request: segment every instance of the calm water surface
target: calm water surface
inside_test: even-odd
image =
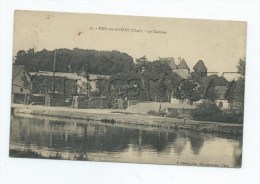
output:
[[[192,165],[230,167],[240,167],[241,163],[242,147],[242,142],[240,138],[200,133],[195,131],[185,131],[169,130],[153,128],[142,128],[122,126],[107,124],[103,124],[96,122],[77,120],[66,120],[42,117],[23,117],[12,116],[11,126],[10,149],[22,152],[25,151],[39,155],[44,158],[52,158],[76,160],[106,161],[144,163]],[[15,153],[13,156],[11,151],[9,156],[24,157],[38,157],[33,154],[29,156]]]

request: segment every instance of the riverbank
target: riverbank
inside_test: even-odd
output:
[[[240,124],[213,122],[195,121],[196,120],[181,119],[166,117],[154,116],[150,115],[133,113],[129,113],[124,110],[120,109],[75,109],[66,107],[62,107],[36,106],[27,105],[29,106],[14,104],[12,106],[14,114],[28,114],[33,115],[55,117],[59,118],[72,119],[78,119],[92,121],[99,121],[104,123],[117,124],[123,124],[131,126],[137,126],[158,127],[167,129],[186,130],[195,130],[207,133],[214,133],[237,134],[242,134],[244,125]]]
[[[14,145],[10,145],[9,155],[10,157],[19,158],[29,158],[46,159],[65,160],[78,160],[87,161],[89,160],[87,156],[85,154],[81,153],[82,154],[77,153],[65,152],[66,151],[60,152],[56,151],[46,148],[39,150],[39,148],[35,147],[28,148],[24,148],[23,146]]]

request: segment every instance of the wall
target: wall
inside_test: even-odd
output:
[[[176,69],[178,70],[174,70],[177,74],[181,76],[182,78],[187,79],[190,77],[190,73],[189,69]]]
[[[224,110],[225,109],[229,109],[230,106],[228,100],[216,100],[216,104],[219,108],[220,107],[220,109]],[[223,104],[221,108],[220,104],[222,103]]]

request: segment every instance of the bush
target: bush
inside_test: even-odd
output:
[[[157,114],[156,111],[152,110],[151,110],[146,113],[149,115],[156,115]]]
[[[228,123],[242,123],[243,121],[243,115],[242,113],[238,114],[232,111],[223,111],[218,108],[215,103],[211,102],[205,102],[200,105],[192,112],[192,116],[194,120],[205,121],[225,122]]]
[[[175,111],[170,111],[167,115],[167,117],[170,117],[175,118],[179,115],[177,111],[178,110],[173,110]]]
[[[156,113],[158,114],[156,115],[161,116],[166,116],[166,112],[164,111],[160,111]]]
[[[151,110],[147,112],[148,115],[161,116],[166,116],[166,112],[164,111],[159,111],[157,112],[153,110]]]
[[[238,123],[242,124],[243,122],[243,113],[237,113],[233,111],[224,111],[222,114],[222,121],[220,122],[227,122],[234,123]]]
[[[206,121],[216,121],[216,120],[220,115],[222,112],[216,105],[216,104],[209,102],[205,102],[201,104],[192,112],[192,116],[195,120]]]

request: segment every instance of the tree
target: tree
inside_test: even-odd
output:
[[[192,112],[192,115],[195,120],[204,121],[217,121],[219,116],[221,116],[222,112],[216,105],[215,103],[209,102],[205,102],[201,104]]]
[[[201,84],[201,88],[199,89],[201,94],[202,94],[202,98],[205,99],[212,101],[216,100],[219,96],[217,93],[216,89],[215,91],[215,86],[221,85],[219,86],[226,85],[226,79],[225,79],[221,77],[216,76],[218,75],[213,75],[211,76],[203,77]]]
[[[237,66],[237,72],[241,74],[238,79],[239,80],[235,81],[231,89],[230,90],[228,98],[232,105],[232,110],[236,111],[236,113],[243,113],[244,107],[244,100],[245,82],[245,59],[240,59]]]
[[[60,72],[80,72],[84,65],[90,73],[98,74],[103,75],[110,75],[124,71],[134,70],[135,66],[132,57],[125,53],[122,53],[118,51],[104,51],[88,50],[75,48],[73,50],[61,48],[63,49],[57,49],[56,66],[56,70]],[[33,48],[26,51],[22,50],[18,51],[14,59],[15,64],[25,65],[29,72],[48,71],[52,71],[53,67],[54,51],[50,51],[45,49],[36,52]]]
[[[239,77],[244,78],[245,76],[245,61],[246,63],[245,57],[244,59],[240,59],[238,64],[237,67],[237,72],[241,74],[241,76]]]
[[[175,95],[177,98],[178,99],[184,100],[185,99],[189,99],[193,101],[196,101],[200,99],[200,95],[197,91],[197,84],[192,80],[181,80],[178,85],[176,89]]]

